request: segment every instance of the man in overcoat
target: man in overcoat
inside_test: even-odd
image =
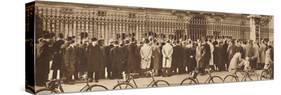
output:
[[[107,70],[106,73],[107,71],[107,78],[111,79],[112,77],[112,60],[110,58],[110,50],[115,46],[113,45],[114,41],[112,40],[111,39],[108,46],[105,46],[105,60],[106,64],[105,62]]]
[[[169,39],[164,46],[163,45],[162,52],[163,57],[162,62],[163,60],[162,65],[163,69],[162,72],[164,77],[169,76],[171,71],[172,61],[173,48]]]
[[[115,47],[111,48],[110,53],[110,59],[112,63],[111,62],[112,69],[111,67],[112,71],[112,79],[120,79],[122,78],[121,73],[122,73],[121,68],[122,68],[121,65],[122,63],[120,54],[121,52],[122,54],[121,49],[119,45],[119,42],[118,41],[114,41],[114,46]]]
[[[63,56],[64,60],[64,62],[63,69],[64,67],[63,74],[65,79],[65,83],[73,83],[72,76],[73,74],[74,76],[75,68],[76,59],[75,61],[76,53],[75,55],[76,51],[75,53],[74,41],[73,40],[69,38],[67,43],[66,43]]]
[[[184,57],[184,52],[185,54],[184,49],[181,45],[180,42],[181,41],[176,41],[176,45],[173,47],[172,62],[172,68],[175,73],[184,73],[185,68],[186,67],[181,64],[184,64],[184,60],[185,62]],[[179,72],[176,71],[178,70]]]
[[[142,46],[140,50],[141,60],[141,67],[140,65],[142,72],[142,73],[149,69],[151,65],[152,51],[152,49],[150,45],[149,44],[149,40],[147,39],[144,40],[144,45]]]
[[[63,54],[62,50],[63,52],[62,48],[63,49],[62,47],[64,43],[63,36],[63,34],[59,34],[58,38],[55,42],[53,46],[54,55],[53,60],[52,66],[51,69],[53,70],[52,79],[57,79],[57,74],[59,69],[61,71],[61,63],[62,65],[63,63]],[[62,75],[62,73],[60,72],[59,76],[61,77]]]
[[[98,82],[100,76],[99,74],[101,73],[99,73],[101,61],[100,54],[101,53],[100,48],[98,45],[97,41],[99,41],[95,38],[92,38],[92,42],[89,44],[88,49],[88,59],[87,57],[88,61],[88,77],[90,78],[90,82],[94,81],[93,80],[93,76],[94,77],[96,83],[97,82]],[[92,75],[96,75],[94,76]]]
[[[138,48],[136,44],[136,40],[135,39],[131,39],[130,44],[128,46],[128,52],[127,67],[126,72],[129,73],[136,73],[137,71],[138,66],[137,62],[138,64],[138,58],[137,60],[138,56]]]

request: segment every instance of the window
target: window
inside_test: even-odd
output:
[[[136,18],[136,14],[134,13],[129,13],[129,18]]]
[[[104,11],[98,11],[97,15],[100,16],[106,16],[106,12]]]

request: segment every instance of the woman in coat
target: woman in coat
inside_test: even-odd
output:
[[[155,75],[158,75],[158,72],[160,68],[160,62],[161,58],[160,60],[161,56],[160,46],[159,43],[156,41],[155,40],[152,46],[152,56],[153,70],[155,73]]]
[[[211,53],[210,46],[205,42],[202,43],[202,48],[200,52],[201,53],[200,58],[198,64],[199,62],[198,67],[199,73],[205,74],[204,73],[206,72],[204,71],[205,69],[209,64],[211,56]]]
[[[227,61],[224,61],[224,55],[225,57],[223,50],[223,42],[219,42],[218,44],[216,43],[214,43],[215,47],[214,52],[214,63],[216,66],[218,70],[218,71],[222,71],[225,70],[225,65],[224,67],[225,63],[223,63]]]

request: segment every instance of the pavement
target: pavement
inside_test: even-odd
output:
[[[181,81],[186,78],[191,76],[188,74],[179,74],[177,75],[173,75],[168,77],[164,77],[160,76],[154,78],[157,80],[163,80],[167,81],[170,85],[171,86],[175,86],[180,85]],[[117,81],[123,80],[121,79],[102,79],[98,81],[100,82],[91,82],[90,85],[92,85],[97,84],[102,85],[106,87],[110,90],[112,90],[115,85],[117,85]],[[77,83],[73,84],[62,84],[62,86],[64,90],[64,92],[78,92],[87,84],[85,83]],[[152,78],[150,77],[144,77],[142,78],[136,78],[135,80],[138,87],[139,88],[143,88],[147,87],[147,86],[152,80]],[[215,76],[220,76],[223,80],[223,78],[231,73],[224,71],[220,72],[213,72],[212,75]],[[199,75],[197,76],[199,83],[204,83],[205,81],[209,76],[207,74],[205,75]],[[255,71],[253,75],[251,75],[251,78],[254,80],[258,80],[258,77],[261,72],[261,70],[257,70],[259,71]],[[238,75],[240,81],[242,77],[242,76],[239,72]],[[36,88],[37,90],[45,87],[39,87],[37,86]],[[218,83],[222,83],[222,81],[217,81]],[[234,82],[232,81],[226,81],[229,82]],[[165,85],[160,85],[163,86],[167,86]],[[99,88],[98,90],[100,90]],[[255,74],[257,75],[254,75]]]

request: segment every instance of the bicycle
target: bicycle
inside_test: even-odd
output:
[[[181,85],[189,84],[190,85],[196,84],[200,84],[200,83],[197,77],[198,75],[198,71],[196,70],[191,73],[191,77],[188,77],[182,80],[180,84]],[[213,70],[210,68],[205,71],[209,72],[206,74],[208,74],[208,78],[202,83],[223,83],[223,79],[221,77],[217,76],[213,76],[212,74]]]
[[[266,66],[267,68],[262,70],[261,75],[260,73],[260,78],[258,79],[262,80],[266,80],[273,79],[273,69],[271,68],[273,68],[270,64],[266,64]]]
[[[82,88],[80,91],[81,92],[88,92],[100,90],[108,90],[108,88],[102,85],[96,84],[91,85],[89,84],[89,80],[87,77],[86,81],[86,85],[83,87]]]
[[[60,80],[54,79],[56,80],[52,80],[46,83],[46,88],[44,88],[40,89],[35,92],[36,94],[37,95],[48,95],[50,94],[61,93],[59,92],[63,93],[64,91],[61,84],[62,84],[62,80]]]
[[[37,91],[36,92],[37,95],[42,95],[53,94],[60,93],[64,93],[64,90],[62,86],[63,81],[59,79],[54,79],[56,80],[52,80],[46,83],[46,88],[40,89]],[[82,88],[80,91],[81,92],[86,92],[100,90],[108,90],[108,88],[102,85],[96,84],[90,85],[87,77],[86,81],[86,85],[83,87]]]
[[[224,82],[239,82],[239,77],[237,73],[239,72],[242,76],[242,79],[240,80],[241,82],[246,81],[251,81],[254,79],[250,76],[257,76],[257,81],[258,79],[258,74],[254,72],[256,71],[254,70],[245,71],[241,70],[237,70],[239,71],[236,71],[232,74],[230,74],[226,76],[225,75]]]
[[[135,77],[139,75],[139,73],[130,73],[128,74],[123,74],[123,76],[125,80],[121,80],[117,81],[117,85],[114,86],[113,89],[123,89],[134,88],[138,88],[138,85],[136,84]],[[147,86],[148,87],[155,87],[164,86],[168,86],[170,85],[167,81],[163,80],[156,80],[154,76],[154,73],[151,71],[146,72],[151,75],[150,76],[152,80]],[[133,83],[133,84],[131,83],[132,81]]]

